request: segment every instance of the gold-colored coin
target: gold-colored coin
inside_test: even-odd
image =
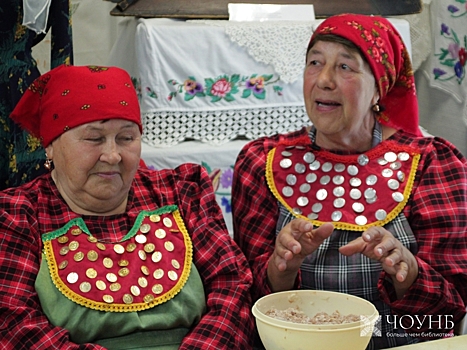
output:
[[[59,252],[59,254],[63,256],[67,254],[68,254],[69,250],[69,247],[67,246],[65,246],[61,248]]]
[[[129,261],[125,259],[120,260],[118,261],[118,265],[121,267],[125,267],[129,265]]]
[[[73,284],[77,282],[79,277],[77,273],[75,272],[70,272],[67,276],[67,281],[71,284]]]
[[[91,289],[91,284],[89,282],[85,281],[80,284],[79,288],[81,292],[86,293],[90,291]]]
[[[145,295],[143,299],[144,299],[144,302],[149,304],[149,303],[153,302],[155,298],[154,297],[152,294],[148,294],[146,295]]]
[[[133,295],[135,296],[139,296],[140,294],[140,290],[138,286],[134,285],[132,286],[131,286],[130,290]]]
[[[142,267],[141,265],[141,270],[144,275],[148,276],[150,273],[150,271],[148,267],[143,265]]]
[[[155,236],[160,239],[162,239],[166,237],[166,231],[163,229],[157,229],[155,232]]]
[[[157,284],[152,287],[152,292],[155,294],[161,294],[163,292],[163,288],[161,284]]]
[[[151,219],[149,220],[156,223],[159,222],[161,218],[160,217],[159,215],[155,214],[151,215],[149,218]]]
[[[144,250],[145,252],[150,254],[151,253],[155,250],[155,245],[152,243],[147,243],[146,245],[145,243]]]
[[[106,278],[109,282],[113,283],[117,281],[117,276],[113,273],[107,273]]]
[[[116,282],[114,283],[112,283],[109,287],[110,290],[114,292],[118,291],[122,288],[121,287],[120,283]]]
[[[132,304],[133,302],[133,296],[130,294],[124,294],[123,298],[123,302],[126,304]]]
[[[70,241],[69,248],[72,251],[76,251],[79,247],[79,243],[76,241],[72,241],[71,243]]]
[[[174,271],[172,270],[168,272],[168,275],[169,279],[173,280],[171,281],[176,281],[178,278],[178,274]]]
[[[156,263],[160,262],[162,258],[162,253],[159,251],[157,251],[152,254],[152,261]]]
[[[165,249],[170,252],[172,252],[174,249],[174,244],[170,241],[166,241],[164,244]]]
[[[93,236],[87,236],[87,240],[92,243],[96,243],[97,242],[97,238],[96,238]]]
[[[120,244],[115,244],[114,247],[114,251],[118,254],[123,254],[125,252],[125,248]]]
[[[130,253],[134,251],[137,247],[135,243],[129,243],[126,248],[127,252],[131,252]]]
[[[154,271],[153,276],[156,279],[160,279],[164,276],[164,272],[163,270],[159,268]]]
[[[180,267],[180,264],[177,260],[173,259],[172,260],[171,262],[173,267],[177,269],[181,268]]]
[[[82,232],[83,231],[79,228],[76,228],[71,230],[71,234],[76,236],[81,234]]]
[[[144,261],[147,259],[146,251],[145,253],[143,250],[139,250],[138,253],[139,258]]]
[[[106,288],[106,284],[105,282],[101,280],[97,280],[96,282],[96,286],[99,290],[104,291]]]
[[[107,268],[112,268],[113,266],[113,262],[111,258],[110,258],[107,257],[103,259],[103,265]]]
[[[148,286],[148,282],[146,278],[144,277],[139,277],[138,279],[138,283],[141,288],[146,288]]]
[[[147,241],[147,237],[145,236],[147,235],[139,234],[135,236],[135,241],[140,244],[145,244]]]
[[[122,277],[128,276],[130,272],[130,270],[126,267],[121,268],[118,272],[118,275]]]
[[[170,229],[169,231],[173,233],[176,233],[181,232],[177,229]]]
[[[143,224],[142,226],[141,224],[139,231],[140,229],[140,232],[144,233],[144,234],[149,232],[151,227],[150,226],[149,224]]]
[[[96,251],[92,250],[91,250],[87,253],[87,257],[89,261],[93,262],[97,261],[98,257],[98,253]]]
[[[89,278],[93,279],[97,277],[97,271],[93,268],[88,268],[86,271],[86,276]]]
[[[79,262],[83,260],[84,258],[84,253],[82,252],[79,252],[75,253],[74,257],[73,257],[76,262]]]
[[[114,299],[111,295],[105,295],[104,294],[103,299],[105,302],[111,304],[109,303],[113,303]]]
[[[106,249],[105,245],[103,243],[97,242],[99,243],[96,243],[97,248],[102,251],[105,251]]]
[[[163,224],[168,228],[172,227],[173,223],[172,225],[172,221],[169,217],[165,217],[163,220]]]
[[[68,261],[67,260],[63,260],[59,265],[58,268],[61,270],[65,269],[68,265]]]
[[[68,242],[69,238],[66,236],[61,236],[57,239],[59,243],[63,244]]]

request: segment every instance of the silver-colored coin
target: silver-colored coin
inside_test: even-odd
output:
[[[321,165],[319,161],[317,160],[313,161],[313,162],[309,164],[309,169],[314,171],[319,169]]]
[[[352,209],[357,213],[361,213],[363,212],[365,208],[363,204],[359,202],[356,202],[352,204]]]
[[[398,181],[394,179],[389,179],[388,182],[388,187],[393,190],[397,190],[398,189],[400,184],[399,181]]]
[[[77,282],[79,278],[78,273],[74,272],[70,272],[67,276],[67,279],[68,283],[73,284]]]
[[[306,181],[309,183],[314,183],[317,179],[317,175],[314,173],[310,173],[306,175]]]
[[[300,185],[300,188],[299,189],[301,193],[307,193],[309,192],[311,188],[310,184],[306,183],[303,183],[304,184]]]
[[[310,164],[311,163],[315,160],[315,156],[312,152],[308,152],[304,154],[303,159],[306,163]]]
[[[377,196],[370,198],[366,198],[366,201],[368,204],[372,204],[376,202],[377,200]]]
[[[388,160],[387,162],[384,158],[379,158],[377,162],[378,162],[379,165],[383,166],[387,164],[388,164]]]
[[[292,164],[292,161],[289,159],[282,159],[280,162],[280,167],[284,169],[290,168]]]
[[[316,203],[312,205],[312,210],[314,213],[318,213],[322,210],[323,206],[321,203]]]
[[[334,211],[331,215],[331,217],[332,221],[336,222],[341,220],[342,216],[342,212],[338,211]]]
[[[327,198],[327,194],[328,194],[326,189],[321,189],[319,190],[318,190],[316,194],[316,198],[321,201],[322,200],[323,200]]]
[[[405,181],[405,175],[402,171],[398,171],[397,174],[397,178],[401,183]]]
[[[367,188],[364,192],[364,197],[367,199],[376,197],[376,190],[373,188]]]
[[[288,186],[285,186],[282,190],[282,194],[286,197],[290,197],[292,196],[294,192],[292,188]]]
[[[400,169],[402,165],[401,164],[399,161],[396,161],[390,164],[390,168],[393,170],[397,170]]]
[[[297,215],[302,215],[302,210],[300,208],[296,207],[292,209],[293,213],[295,213]]]
[[[384,158],[387,162],[391,163],[397,160],[398,158],[396,154],[397,153],[391,152],[387,152],[384,154]]]
[[[393,199],[397,202],[402,202],[404,199],[404,197],[402,193],[400,192],[394,192],[392,195]]]
[[[339,209],[344,207],[345,203],[345,199],[343,198],[336,198],[333,202],[334,207]]]
[[[322,170],[323,172],[327,172],[331,171],[333,167],[332,163],[328,162],[325,162],[322,166]]]
[[[336,163],[334,166],[334,170],[339,173],[344,171],[345,169],[345,165],[341,163]]]
[[[375,216],[377,220],[382,220],[386,219],[387,215],[387,213],[384,209],[380,209],[376,211]]]
[[[344,176],[340,175],[335,175],[332,179],[332,180],[335,185],[339,185],[343,184],[345,180]]]
[[[288,151],[285,150],[281,152],[281,155],[285,157],[289,157],[292,156],[292,153]]]
[[[304,207],[304,206],[308,205],[309,201],[307,197],[302,196],[298,198],[297,199],[297,203],[300,207]]]
[[[393,174],[393,170],[389,168],[385,168],[387,169],[383,169],[382,174],[382,176],[388,178],[392,176]]]
[[[340,186],[333,188],[333,193],[335,197],[341,197],[345,194],[345,190],[344,187]]]
[[[291,186],[295,185],[297,181],[297,177],[293,174],[288,174],[286,177],[286,183],[290,186]]]
[[[307,218],[311,220],[317,220],[319,216],[317,213],[311,213],[307,215]]]
[[[410,159],[410,157],[409,153],[405,152],[401,152],[399,153],[398,154],[398,159],[402,161],[406,161]]]
[[[354,187],[358,187],[360,186],[362,182],[361,179],[354,177],[349,180],[351,186]]]
[[[330,176],[329,175],[325,175],[320,178],[320,184],[325,185],[329,184],[331,180]]]
[[[360,215],[355,218],[355,223],[358,225],[362,226],[367,224],[367,218],[365,216],[361,215]]]
[[[349,165],[347,168],[347,172],[352,176],[356,176],[357,175],[359,171],[357,167],[358,166],[353,165]]]
[[[357,161],[359,165],[364,166],[368,164],[369,163],[369,159],[367,155],[363,154],[360,154],[357,159]]]
[[[376,184],[378,180],[377,176],[373,174],[371,175],[369,175],[366,179],[366,184],[370,186],[372,186]]]
[[[301,174],[305,173],[306,169],[306,166],[305,165],[301,163],[297,163],[295,166],[295,171],[299,174]]]
[[[353,188],[352,190],[351,188],[350,194],[349,194],[352,199],[357,200],[361,198],[362,194],[360,190],[355,188]]]

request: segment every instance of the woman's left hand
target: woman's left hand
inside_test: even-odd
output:
[[[399,300],[415,281],[418,275],[418,263],[414,256],[399,240],[394,237],[392,233],[382,227],[371,227],[363,233],[362,236],[342,247],[339,250],[342,255],[349,256],[358,253],[363,254],[369,258],[380,262],[383,268],[392,278],[392,280]]]

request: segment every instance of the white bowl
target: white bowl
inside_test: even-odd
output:
[[[373,304],[364,299],[344,293],[310,290],[296,290],[274,293],[261,298],[253,305],[252,312],[256,319],[256,323],[261,340],[266,350],[349,350],[364,350],[371,339],[375,323],[379,317],[379,313]],[[352,314],[361,316],[359,321],[339,324],[308,324],[296,323],[282,320],[266,315],[266,312],[272,309],[283,310],[294,308],[303,312],[308,316],[312,317],[319,312],[324,312],[331,314],[337,311],[342,315]]]

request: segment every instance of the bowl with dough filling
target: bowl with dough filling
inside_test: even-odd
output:
[[[306,350],[310,349],[317,350],[364,350],[370,341],[376,323],[379,317],[379,313],[373,304],[366,300],[349,294],[328,291],[306,290],[296,290],[274,293],[261,298],[253,305],[252,312],[255,318],[259,335],[266,350]]]

